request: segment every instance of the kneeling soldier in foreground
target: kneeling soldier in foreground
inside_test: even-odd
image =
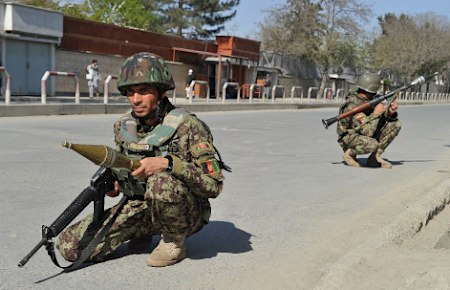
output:
[[[224,177],[221,172],[222,161],[215,158],[216,152],[210,130],[207,125],[192,114],[182,109],[174,108],[166,96],[166,92],[175,88],[173,79],[162,58],[150,53],[139,53],[130,57],[123,63],[118,80],[118,89],[123,95],[128,97],[132,110],[119,118],[114,127],[115,139],[118,151],[133,159],[140,160],[141,166],[133,171],[114,169],[115,189],[106,194],[113,197],[122,192],[129,197],[123,208],[113,207],[105,213],[104,225],[118,209],[118,215],[108,232],[89,257],[93,261],[102,261],[122,244],[127,241],[130,249],[143,249],[150,245],[153,235],[161,235],[160,243],[147,258],[147,265],[159,267],[172,265],[187,257],[186,238],[198,231],[208,222],[211,211],[208,199],[217,197],[222,190]],[[59,236],[57,247],[64,258],[70,261],[76,261],[96,232],[92,224],[93,216],[89,215],[80,221],[64,230]]]

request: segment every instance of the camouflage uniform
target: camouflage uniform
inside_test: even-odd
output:
[[[101,261],[126,241],[136,238],[146,238],[156,234],[172,236],[188,236],[200,230],[209,220],[211,209],[208,199],[217,197],[222,190],[224,178],[215,156],[216,152],[213,143],[213,138],[208,126],[194,115],[180,109],[175,109],[165,96],[159,102],[157,114],[161,119],[157,125],[150,127],[143,123],[130,112],[123,115],[114,125],[115,140],[118,150],[131,158],[140,159],[145,157],[160,156],[158,157],[170,156],[173,162],[172,170],[157,173],[146,179],[131,177],[127,171],[115,169],[114,173],[119,183],[119,189],[128,197],[128,201],[120,211],[110,230],[96,247],[90,258],[95,261]],[[147,53],[140,53],[128,59],[122,67],[122,73],[118,81],[126,84],[141,83],[155,83],[163,91],[174,88],[173,80],[161,59]],[[96,231],[92,223],[93,215],[89,215],[67,228],[59,235],[57,247],[64,258],[70,261],[76,260],[92,238]],[[112,215],[117,211],[117,205],[106,211],[103,225],[107,224]],[[127,81],[128,75],[138,76]],[[118,89],[125,95],[124,86]],[[164,79],[158,83],[152,79]]]
[[[348,149],[352,149],[357,154],[375,153],[379,149],[384,150],[394,139],[398,134],[401,128],[401,123],[396,116],[398,116],[397,112],[392,116],[388,116],[387,111],[378,117],[373,115],[373,107],[363,112],[350,116],[339,121],[337,125],[338,142],[345,152]],[[360,97],[356,91],[352,91],[348,95],[344,104],[340,106],[339,113],[342,113],[350,110],[368,101]]]

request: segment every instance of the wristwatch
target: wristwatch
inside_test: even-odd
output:
[[[168,155],[163,158],[166,158],[168,160],[168,164],[165,170],[165,171],[170,173],[171,171],[172,173],[173,167],[173,159],[171,155]]]

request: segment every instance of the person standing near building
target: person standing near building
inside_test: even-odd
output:
[[[99,87],[99,82],[101,78],[97,60],[93,59],[91,63],[91,64],[86,67],[86,78],[88,81],[89,93],[89,97],[92,99],[94,95],[94,91],[96,93],[96,97],[99,97],[99,92],[100,94]]]
[[[263,98],[270,98],[270,91],[271,83],[271,79],[269,74],[268,73],[263,81]]]
[[[190,88],[191,83],[195,80],[195,76],[192,68],[188,70],[188,75],[186,81],[185,87],[186,93],[186,99],[189,99],[192,93],[193,93]]]

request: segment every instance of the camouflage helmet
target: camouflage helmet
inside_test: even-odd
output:
[[[380,90],[381,86],[381,79],[379,75],[375,73],[364,73],[359,77],[357,81],[357,85],[360,89],[370,93],[375,94]]]
[[[117,87],[121,94],[125,96],[127,87],[132,85],[143,84],[150,84],[154,85],[164,92],[175,88],[175,84],[171,74],[168,69],[162,57],[152,53],[142,52],[133,55],[126,59],[122,66],[118,76]]]

